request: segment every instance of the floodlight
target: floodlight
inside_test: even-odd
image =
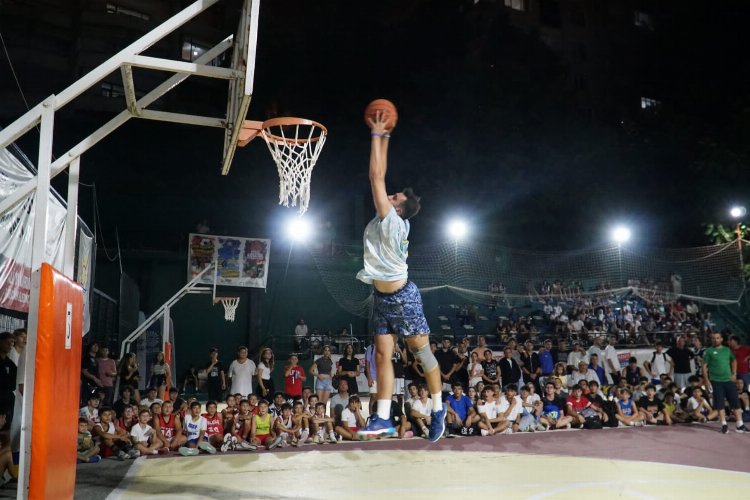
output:
[[[745,216],[747,212],[747,211],[746,207],[742,206],[733,206],[730,210],[729,212],[731,217],[737,219]]]
[[[622,244],[626,242],[630,239],[632,234],[630,228],[623,226],[616,226],[612,231],[612,238],[618,245]]]
[[[468,232],[468,226],[465,221],[458,219],[452,219],[448,224],[447,229],[450,236],[455,239],[459,240],[464,238]]]
[[[287,235],[292,239],[296,241],[304,241],[308,239],[312,232],[312,228],[311,225],[307,219],[303,217],[293,217],[287,222],[286,229]]]

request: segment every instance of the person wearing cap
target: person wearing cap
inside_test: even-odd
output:
[[[13,418],[15,399],[14,392],[16,388],[17,368],[14,362],[10,359],[9,355],[13,347],[14,337],[12,333],[3,331],[0,335],[0,414],[6,414],[6,420],[3,426],[0,430],[4,431],[8,429]]]
[[[214,347],[209,349],[209,361],[206,365],[205,368],[207,378],[206,381],[206,386],[209,400],[218,401],[222,400],[222,393],[226,388],[225,369],[223,364],[218,357],[218,348]]]

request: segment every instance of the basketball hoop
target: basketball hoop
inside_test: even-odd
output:
[[[240,299],[239,297],[218,297],[214,299],[214,304],[221,302],[224,308],[225,314],[225,320],[233,322],[235,319],[235,315]]]
[[[263,137],[278,169],[280,184],[279,203],[287,207],[300,205],[298,211],[301,215],[307,210],[310,196],[310,188],[311,174],[326,140],[327,128],[316,121],[292,117],[280,117],[267,120],[261,123],[245,120],[238,145],[243,146],[258,134]]]

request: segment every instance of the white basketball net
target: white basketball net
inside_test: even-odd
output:
[[[307,210],[310,197],[310,190],[311,174],[326,140],[326,131],[315,124],[296,124],[292,125],[276,125],[263,129],[261,133],[277,166],[280,179],[279,203],[287,207],[300,205],[298,211],[301,216]]]
[[[225,314],[225,320],[233,322],[235,319],[235,315],[240,299],[239,297],[227,297],[218,299],[222,304],[224,308]]]

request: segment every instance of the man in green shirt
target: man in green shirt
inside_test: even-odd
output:
[[[736,433],[750,432],[743,424],[742,414],[735,382],[737,371],[737,362],[731,350],[722,344],[723,340],[722,334],[714,331],[711,335],[711,346],[705,350],[703,358],[702,373],[706,383],[711,385],[712,389],[714,409],[719,411],[721,422],[721,432],[725,434],[729,431],[726,420],[725,399],[735,415],[736,421]]]

